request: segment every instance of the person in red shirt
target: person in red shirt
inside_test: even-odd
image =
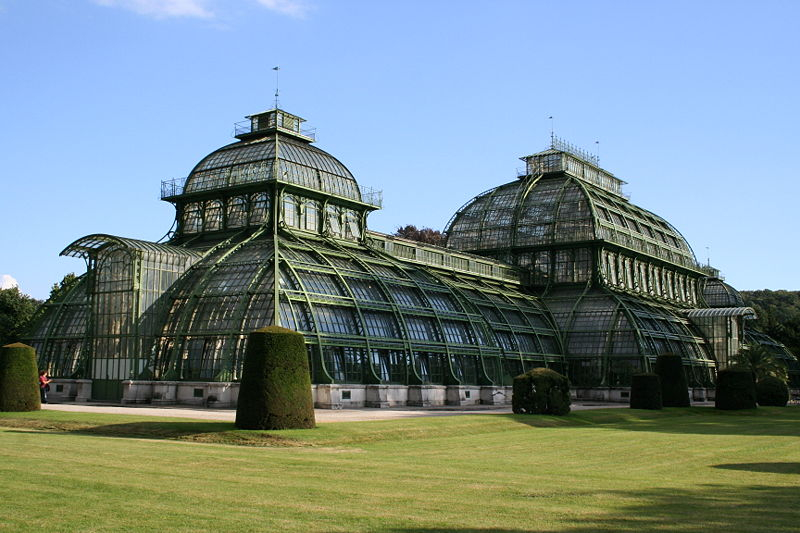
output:
[[[51,381],[48,376],[46,371],[43,370],[39,372],[39,382],[40,388],[41,402],[47,404],[47,393],[49,390],[49,384]]]

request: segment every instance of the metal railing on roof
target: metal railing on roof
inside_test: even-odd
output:
[[[362,202],[367,204],[378,208],[382,208],[383,195],[383,191],[372,188],[366,186],[358,185],[359,190]]]
[[[450,249],[384,234],[369,230],[368,235],[383,251],[397,257],[414,262],[449,270],[467,273],[509,282],[520,283],[521,279],[520,271],[514,267],[492,259]]]
[[[163,199],[183,194],[186,182],[188,179],[187,177],[177,178],[169,180],[161,180],[161,194],[160,199]]]
[[[234,123],[234,131],[233,136],[235,137],[248,134],[253,133],[252,124],[253,123],[249,120]],[[307,129],[300,129],[299,134],[312,140],[312,141],[316,141],[316,128],[309,128]],[[286,128],[278,127],[277,129],[281,131],[298,134],[299,133]]]
[[[553,135],[551,139],[550,149],[562,151],[578,157],[594,165],[599,167],[599,155],[591,154],[588,150],[582,149],[571,143],[557,136]]]

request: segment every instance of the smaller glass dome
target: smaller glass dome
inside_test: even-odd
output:
[[[715,277],[711,277],[706,279],[703,289],[703,296],[708,306],[714,308],[744,307],[745,305],[743,298],[737,290],[730,285],[726,283],[720,278]]]

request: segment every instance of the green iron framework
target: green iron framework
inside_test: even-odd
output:
[[[703,293],[708,276],[696,263],[693,252],[679,232],[663,219],[634,205],[621,192],[622,181],[579,154],[554,147],[525,158],[526,171],[514,181],[480,194],[459,210],[447,226],[447,247],[430,246],[367,230],[367,215],[382,205],[382,193],[359,185],[343,163],[311,144],[313,138],[300,128],[303,120],[278,108],[250,116],[246,127],[237,127],[237,141],[214,151],[197,164],[187,178],[162,182],[161,198],[175,205],[176,221],[166,243],[156,243],[99,234],[79,238],[61,253],[86,259],[87,273],[58,300],[46,302],[29,340],[53,375],[113,382],[126,379],[226,382],[239,380],[248,331],[275,323],[304,333],[314,384],[507,385],[515,375],[541,365],[567,373],[578,387],[627,386],[632,372],[648,370],[658,353],[681,353],[693,386],[708,386],[714,381],[715,343],[692,321],[690,310],[707,307]]]

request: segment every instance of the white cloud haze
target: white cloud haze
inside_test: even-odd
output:
[[[107,7],[122,8],[141,15],[153,17],[158,19],[184,17],[212,19],[217,15],[211,6],[213,0],[92,0],[96,4]],[[304,18],[310,9],[310,5],[303,0],[254,0],[260,5],[276,13],[297,18]]]
[[[257,0],[259,4],[275,12],[297,18],[304,18],[310,9],[310,5],[301,0]]]
[[[207,2],[204,0],[94,0],[94,2],[102,6],[111,7],[118,7],[132,11],[138,14],[160,18],[181,17],[212,18],[213,14],[206,6]]]
[[[0,277],[0,289],[9,289],[14,287],[18,287],[18,283],[16,279],[10,275],[6,274],[2,274]]]

